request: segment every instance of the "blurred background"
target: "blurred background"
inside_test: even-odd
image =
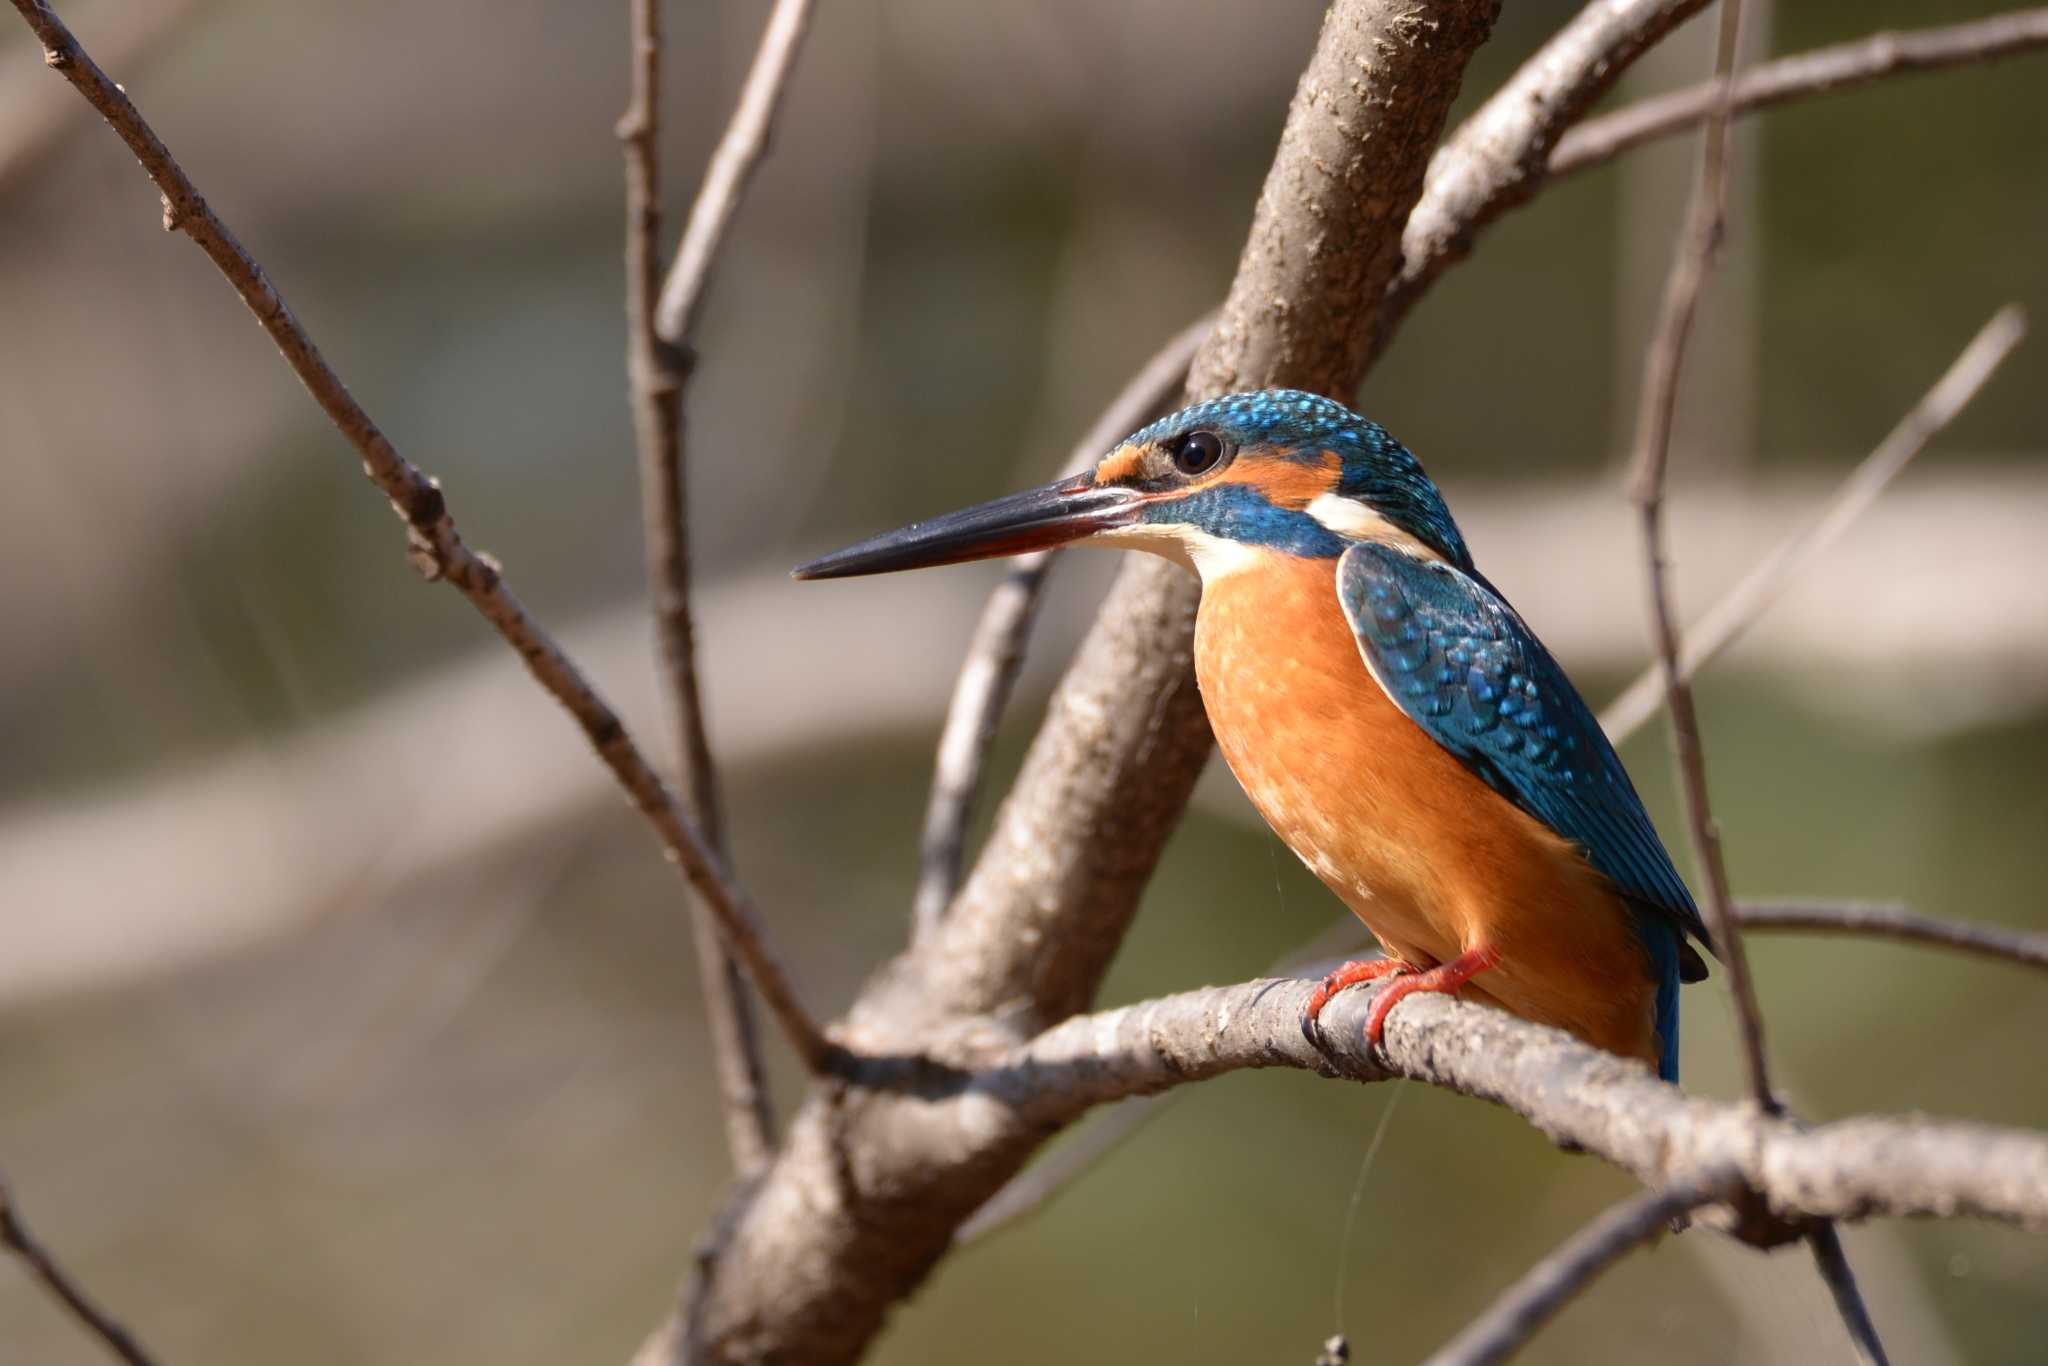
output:
[[[168,1362],[620,1362],[664,1313],[727,1169],[678,883],[569,726],[456,594],[421,586],[355,462],[197,251],[160,231],[155,192],[9,17],[0,34],[0,1160],[34,1226]],[[1320,5],[1193,0],[975,7],[942,0],[845,0],[821,5],[776,142],[713,287],[690,414],[704,662],[740,868],[814,1002],[834,1014],[904,938],[922,791],[953,670],[996,567],[825,586],[789,583],[786,566],[842,540],[1047,477],[1077,433],[1158,343],[1222,295]],[[64,15],[132,94],[403,451],[445,481],[462,524],[661,751],[622,370],[618,114],[624,103],[624,4],[77,0]],[[1300,1361],[1340,1325],[1363,1363],[1415,1360],[1629,1182],[1483,1104],[1408,1086],[1369,1171],[1362,1155],[1394,1091],[1250,1074],[1192,1089],[1040,1216],[949,1260],[878,1344],[876,1362]],[[1941,916],[2042,926],[2048,820],[2048,388],[2038,339],[1701,689],[1714,789],[1741,895],[1902,898]],[[1712,297],[1681,421],[1674,545],[1680,596],[1696,612],[1805,517],[2007,299],[2048,320],[2048,57],[2027,57],[1798,104],[1745,125],[1730,259]],[[1600,703],[1642,665],[1645,629],[1618,463],[1691,152],[1678,142],[1560,184],[1500,224],[1421,306],[1359,399],[1439,475],[1482,561]],[[1903,1108],[2044,1127],[2048,993],[2017,969],[1881,944],[1774,937],[1752,945],[1787,1086],[1808,1117]],[[1845,1361],[1841,1330],[1805,1257],[1759,1258],[1694,1233],[1627,1262],[1534,1344],[1531,1362]],[[1104,992],[1107,1003],[1254,974],[1329,923],[1337,906],[1259,824],[1214,769]],[[2048,1241],[1953,1222],[1851,1228],[1847,1240],[1897,1360],[2037,1362],[2048,1333]],[[670,5],[666,161],[673,231],[746,67],[762,4]],[[1975,2],[1752,4],[1755,55],[1991,12]],[[1001,759],[1006,779],[1112,562],[1078,555],[1061,571]],[[0,1266],[0,1360],[66,1364],[102,1358],[12,1266]],[[1513,3],[1467,82],[1468,108],[1572,12],[1568,3]],[[1724,994],[1689,994],[1688,1085],[1736,1094]],[[1661,732],[1648,728],[1625,753],[1673,848],[1683,848]],[[1709,35],[1696,23],[1630,77],[1624,95],[1698,79]]]

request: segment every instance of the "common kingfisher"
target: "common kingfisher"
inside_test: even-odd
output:
[[[1457,992],[1677,1075],[1680,983],[1703,979],[1706,965],[1687,939],[1711,947],[1704,924],[1613,748],[1561,667],[1475,563],[1442,497],[1417,459],[1380,426],[1317,394],[1272,389],[1199,402],[1133,434],[1087,473],[878,536],[798,567],[796,578],[821,579],[925,567],[1087,542],[1154,552],[1195,571],[1202,585],[1195,640],[1197,681],[1220,751],[1263,819],[1375,934],[1387,956],[1343,965],[1311,996],[1302,1027],[1316,1041],[1318,1013],[1338,989],[1390,976],[1369,1014],[1365,1033],[1376,1045],[1391,1007],[1412,991]]]

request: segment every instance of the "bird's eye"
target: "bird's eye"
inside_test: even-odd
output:
[[[1224,458],[1226,447],[1222,439],[1214,432],[1204,430],[1190,433],[1174,441],[1169,448],[1176,467],[1183,474],[1192,476],[1206,472],[1216,467]]]

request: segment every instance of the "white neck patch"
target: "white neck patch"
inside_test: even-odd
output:
[[[1306,507],[1308,514],[1333,533],[1352,540],[1367,541],[1390,545],[1421,558],[1442,562],[1443,556],[1410,533],[1398,527],[1377,511],[1356,500],[1333,493],[1324,493],[1312,500]]]

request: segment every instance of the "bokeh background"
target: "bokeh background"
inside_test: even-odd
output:
[[[726,1172],[677,881],[565,723],[455,594],[421,586],[355,463],[197,252],[160,232],[154,192],[8,17],[0,39],[0,1159],[34,1225],[170,1362],[619,1362],[662,1315]],[[1225,288],[1319,5],[839,0],[822,6],[776,144],[713,289],[690,411],[705,664],[742,871],[814,1001],[835,1013],[903,939],[921,795],[950,677],[994,568],[805,587],[782,570],[829,544],[1044,477],[1127,373]],[[444,479],[463,525],[659,744],[621,363],[620,169],[611,127],[624,101],[624,6],[493,0],[266,5],[245,0],[78,0],[63,12],[132,93],[403,450]],[[1304,1361],[1340,1325],[1365,1363],[1414,1360],[1628,1182],[1596,1161],[1562,1156],[1516,1118],[1448,1094],[1251,1074],[1192,1089],[1040,1216],[949,1260],[878,1344],[878,1362]],[[1702,688],[1714,788],[1740,893],[1894,899],[1958,919],[2042,925],[2048,825],[2048,393],[2039,339]],[[1803,518],[2007,299],[2048,318],[2048,56],[1800,104],[1746,125],[1729,266],[1715,289],[1682,417],[1675,553],[1684,601],[1700,607]],[[1420,308],[1360,398],[1441,476],[1482,560],[1600,701],[1641,666],[1645,631],[1617,466],[1689,153],[1677,143],[1561,184],[1501,224]],[[1786,1084],[1808,1116],[1905,1109],[2048,1126],[2048,994],[2020,970],[1879,944],[1775,938],[1752,947]],[[1696,1232],[1617,1270],[1530,1349],[1537,1362],[1845,1361],[1840,1329],[1805,1258],[1748,1256]],[[1250,975],[1328,925],[1336,908],[1212,771],[1105,990],[1106,1002]],[[1852,1229],[1848,1240],[1899,1361],[2037,1362],[2048,1338],[2048,1242],[1956,1222]],[[761,4],[669,5],[668,200],[678,219],[753,49]],[[1988,12],[1978,3],[1752,3],[1758,54]],[[1004,734],[1007,776],[1110,564],[1078,555],[1058,578],[1031,676]],[[0,1266],[0,1360],[63,1364],[101,1359],[12,1266]],[[1734,1095],[1726,997],[1713,985],[1688,997],[1688,1084]],[[1566,3],[1513,3],[1468,81],[1468,107],[1571,12]],[[1662,737],[1647,730],[1626,753],[1662,827],[1681,845]],[[1697,23],[1629,79],[1632,94],[1698,78],[1708,37]]]

